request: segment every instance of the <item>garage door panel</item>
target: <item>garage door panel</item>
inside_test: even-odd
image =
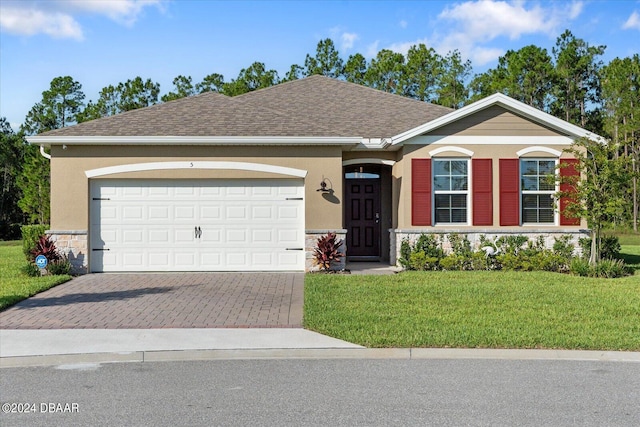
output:
[[[304,251],[288,251],[287,248],[302,248],[304,244],[304,189],[302,180],[91,180],[91,196],[94,200],[91,205],[91,248],[108,250],[91,252],[91,271],[185,271],[302,270],[304,266]]]
[[[168,244],[172,243],[170,230],[166,228],[160,228],[156,229],[152,228],[148,228],[148,242],[153,245]]]
[[[144,265],[143,261],[144,257],[144,253],[134,250],[126,249],[122,251],[122,262],[125,268],[139,271],[144,269]]]
[[[304,264],[304,251],[286,251],[284,252],[280,252],[276,254],[277,258],[277,264],[282,266],[288,268],[294,269],[296,265]]]
[[[203,222],[207,223],[214,222],[222,220],[221,209],[219,206],[202,206],[200,209],[200,218]]]
[[[178,222],[183,221],[187,221],[194,222],[197,218],[194,206],[174,206],[174,220]]]
[[[235,229],[231,228],[226,230],[225,237],[226,235],[225,243],[236,244],[247,244],[249,243],[247,230],[243,228],[241,229]]]
[[[273,230],[269,229],[254,229],[251,233],[251,243],[264,243],[271,244],[273,241]]]
[[[277,232],[277,242],[284,245],[297,243],[304,239],[304,237],[299,229],[293,229],[287,228],[289,229],[280,229],[276,230]]]
[[[201,228],[202,232],[199,238],[201,245],[214,244],[219,244],[225,241],[222,239],[223,233],[223,228],[207,227],[204,229]]]
[[[126,245],[134,245],[140,247],[144,241],[143,236],[144,232],[140,229],[130,229],[122,231],[122,239],[121,244]]]
[[[278,218],[281,219],[292,219],[299,218],[300,214],[300,208],[297,206],[279,206],[278,209]]]
[[[243,205],[232,205],[230,206],[226,206],[224,210],[225,214],[224,220],[228,221],[245,221],[249,219],[247,213],[247,207]]]
[[[164,222],[172,218],[171,217],[169,206],[163,205],[150,205],[148,208],[148,220],[152,222],[157,221]]]

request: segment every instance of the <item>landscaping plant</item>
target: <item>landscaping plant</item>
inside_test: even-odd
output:
[[[343,244],[343,240],[338,240],[336,234],[331,232],[326,235],[318,238],[316,246],[314,249],[314,264],[318,266],[321,270],[328,271],[331,269],[331,265],[335,262],[340,262],[341,258],[344,257],[344,253],[340,252],[339,249]]]
[[[524,235],[503,236],[493,241],[484,236],[480,236],[480,249],[474,251],[467,237],[456,234],[440,236],[422,234],[413,245],[408,239],[402,240],[399,263],[407,270],[430,271],[438,270],[453,271],[479,270],[532,271],[546,271],[592,277],[613,278],[633,274],[623,261],[604,258],[591,266],[588,261],[589,253],[583,253],[583,259],[574,255],[575,248],[571,241],[571,235],[556,237],[552,248],[547,248],[544,236],[539,236],[534,240],[530,240]],[[608,243],[601,247],[608,248],[609,253],[618,253],[619,245],[611,239],[604,239]],[[442,242],[449,240],[451,249],[449,254],[442,249]],[[590,242],[581,242],[583,248],[590,248]]]

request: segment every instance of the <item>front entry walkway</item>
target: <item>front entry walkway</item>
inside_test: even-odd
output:
[[[171,273],[141,274],[91,274],[79,277],[21,302],[0,313],[0,329],[110,329],[205,328],[302,327],[304,273]]]

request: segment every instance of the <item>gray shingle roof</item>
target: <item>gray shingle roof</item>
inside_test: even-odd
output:
[[[39,136],[255,136],[282,136],[353,137],[375,138],[390,137],[431,121],[452,111],[448,108],[411,99],[358,85],[321,76],[312,76],[230,98],[217,93],[206,93],[115,115],[44,133]]]

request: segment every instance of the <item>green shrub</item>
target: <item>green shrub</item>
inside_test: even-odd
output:
[[[462,266],[464,259],[463,257],[455,254],[451,254],[441,259],[439,263],[440,267],[444,270],[450,271],[459,270],[463,270]]]
[[[451,245],[452,253],[458,255],[469,257],[473,252],[470,241],[466,235],[461,237],[458,233],[452,233],[448,235],[448,239]]]
[[[619,258],[621,248],[618,236],[601,236],[600,259],[615,259]],[[579,238],[579,244],[582,249],[583,257],[589,259],[591,251],[591,237],[585,238]]]
[[[541,270],[553,272],[559,272],[561,273],[570,271],[570,264],[569,266],[570,259],[560,254],[555,253],[549,250],[545,250],[537,254],[533,259],[534,263],[537,267],[536,269]]]
[[[460,271],[465,270],[479,270],[546,271],[562,273],[571,273],[575,275],[605,278],[619,277],[630,274],[630,270],[620,260],[604,260],[592,268],[585,259],[573,257],[574,248],[571,236],[567,235],[556,238],[552,249],[546,249],[544,236],[539,236],[534,240],[529,240],[524,236],[503,236],[493,242],[481,234],[480,239],[480,247],[490,246],[498,249],[498,253],[488,256],[483,250],[473,251],[468,238],[454,233],[446,237],[451,245],[452,252],[446,256],[441,246],[442,236],[421,234],[413,246],[408,239],[402,241],[400,251],[401,255],[400,262],[405,269],[422,271],[435,270]],[[609,249],[615,249],[616,244],[608,244]]]
[[[570,270],[571,274],[577,275],[583,277],[589,276],[590,269],[589,264],[587,260],[583,258],[573,258],[570,265]]]
[[[439,258],[427,255],[423,250],[419,250],[411,253],[409,260],[409,268],[412,270],[426,271],[435,270],[439,270]]]
[[[617,278],[626,276],[632,274],[631,270],[625,265],[623,260],[606,259],[600,260],[596,265],[591,266],[586,259],[574,258],[571,264],[571,272],[572,274],[584,277],[607,278]]]
[[[47,266],[47,270],[50,274],[55,275],[65,275],[70,274],[71,268],[71,264],[66,256],[62,255],[60,259],[52,262]]]
[[[441,258],[445,256],[445,254],[440,245],[440,242],[436,235],[430,234],[421,234],[418,238],[414,246],[413,251],[416,252],[423,251],[428,257]]]
[[[629,269],[625,265],[623,260],[611,259],[601,259],[591,270],[591,277],[608,278],[616,278],[623,277],[630,274]]]
[[[21,227],[22,238],[23,246],[23,251],[28,261],[34,261],[31,253],[36,247],[37,243],[42,235],[44,235],[47,229],[48,229],[48,225],[26,225]]]
[[[41,276],[41,272],[39,267],[37,267],[34,263],[30,262],[26,263],[22,268],[23,273],[30,277],[36,277]]]
[[[533,271],[535,267],[531,260],[531,256],[523,254],[505,253],[496,256],[496,261],[498,262],[502,269],[506,270],[521,271]]]
[[[400,250],[400,257],[399,261],[403,268],[408,269],[409,267],[409,261],[412,251],[412,247],[410,243],[409,239],[406,238],[402,240]]]
[[[528,238],[526,236],[518,235],[509,235],[498,238],[495,242],[495,247],[500,250],[501,254],[515,254],[519,253],[523,246],[529,242]]]
[[[572,239],[570,235],[564,235],[556,238],[553,246],[553,250],[554,254],[559,255],[566,259],[568,263],[572,257],[574,253],[575,247],[571,240]]]

